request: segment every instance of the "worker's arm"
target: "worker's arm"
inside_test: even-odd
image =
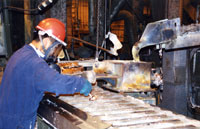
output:
[[[37,90],[44,92],[46,91],[54,93],[56,93],[56,95],[63,94],[73,94],[79,92],[84,89],[83,87],[87,88],[88,87],[92,87],[88,85],[87,80],[81,77],[76,76],[64,75],[60,74],[56,71],[48,66],[45,62],[42,62],[36,65],[38,66],[35,67],[38,67],[36,71],[35,70],[35,75],[34,82]],[[90,92],[91,89],[89,88],[87,92]],[[85,93],[86,92],[82,93],[85,94]]]

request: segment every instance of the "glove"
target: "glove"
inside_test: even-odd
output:
[[[83,95],[88,96],[92,89],[92,85],[90,84],[88,80],[86,80],[86,82],[84,84],[82,90],[81,88],[80,94],[85,94]]]

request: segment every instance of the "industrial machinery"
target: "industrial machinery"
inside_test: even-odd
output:
[[[190,71],[189,63],[187,58],[189,53],[187,49],[191,49],[199,45],[200,29],[200,25],[180,26],[180,19],[164,20],[148,24],[139,42],[133,46],[132,51],[134,60],[112,60],[98,61],[94,60],[74,61],[61,61],[57,63],[61,68],[61,74],[69,74],[86,77],[94,86],[90,96],[86,97],[79,94],[73,95],[62,95],[58,97],[48,93],[41,102],[38,112],[40,120],[44,121],[53,128],[57,128],[62,129],[66,128],[75,129],[114,129],[141,128],[145,129],[149,128],[158,129],[169,129],[174,128],[189,129],[200,128],[200,122],[197,120],[191,119],[184,116],[189,112],[187,108],[190,103],[190,109],[194,109],[199,107],[195,102],[194,94],[195,92],[198,99],[198,90],[193,92],[196,87],[191,88],[189,75]],[[163,59],[162,76],[157,73],[152,74],[151,63],[140,61],[139,54],[140,50],[150,45],[156,45],[157,49],[166,50],[160,53]],[[130,96],[124,93],[137,92],[143,92],[156,91],[151,88],[152,83],[158,86],[164,84],[163,89],[163,98],[161,103],[156,106],[151,105],[143,101]],[[99,87],[95,80],[103,80],[107,83],[104,83]],[[165,108],[185,115],[179,115],[161,108]],[[95,96],[95,101],[90,99],[91,96]],[[177,53],[181,56],[177,59]]]
[[[128,96],[123,95],[104,90],[98,87],[94,87],[92,93],[99,97],[93,101],[89,101],[89,97],[79,96],[81,95],[69,96],[61,96],[58,98],[51,96],[45,96],[44,100],[41,103],[38,113],[44,118],[57,128],[62,129],[70,128],[71,129],[123,129],[133,129],[137,128],[142,129],[162,129],[160,128],[170,129],[174,128],[175,129],[194,129],[200,127],[200,122],[196,120],[189,119],[182,115],[178,115],[171,112],[172,111],[163,110],[158,107],[154,106],[149,106],[151,105],[145,103],[141,100]]]
[[[197,71],[199,70],[198,63],[198,54],[200,42],[199,43],[200,31],[200,24],[193,24],[185,26],[180,26],[180,18],[169,20],[163,20],[156,22],[148,24],[140,40],[133,46],[132,50],[133,58],[137,61],[139,61],[139,51],[143,48],[149,46],[156,45],[157,49],[160,49],[160,56],[162,57],[162,61],[163,83],[164,83],[163,90],[163,99],[160,105],[161,107],[166,108],[171,110],[194,118],[199,119],[199,90],[199,86],[198,79],[199,75]]]

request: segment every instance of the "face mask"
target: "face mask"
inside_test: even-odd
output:
[[[45,49],[45,54],[44,59],[48,62],[55,62],[57,58],[57,57],[60,52],[62,48],[62,45],[57,41],[55,41],[46,51]]]
[[[44,60],[47,62],[56,62],[57,58],[58,55],[62,48],[62,47],[61,43],[56,40],[53,42],[51,46],[46,49],[45,50],[44,44],[42,39],[42,35],[44,34],[40,34],[38,33],[40,41],[41,45],[42,43],[42,48],[44,52]],[[41,32],[40,30],[39,32]]]

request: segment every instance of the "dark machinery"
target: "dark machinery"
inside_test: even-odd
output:
[[[199,101],[198,97],[199,91],[199,86],[198,79],[199,75],[198,70],[199,70],[198,61],[197,62],[199,53],[198,51],[200,43],[200,24],[193,24],[185,26],[180,26],[180,18],[170,20],[164,20],[148,24],[139,42],[134,45],[132,50],[133,56],[135,60],[139,61],[139,51],[143,48],[149,46],[156,45],[156,49],[160,49],[160,56],[162,56],[162,61],[163,83],[164,83],[163,90],[163,98],[161,102],[160,106],[185,115],[199,119]]]

